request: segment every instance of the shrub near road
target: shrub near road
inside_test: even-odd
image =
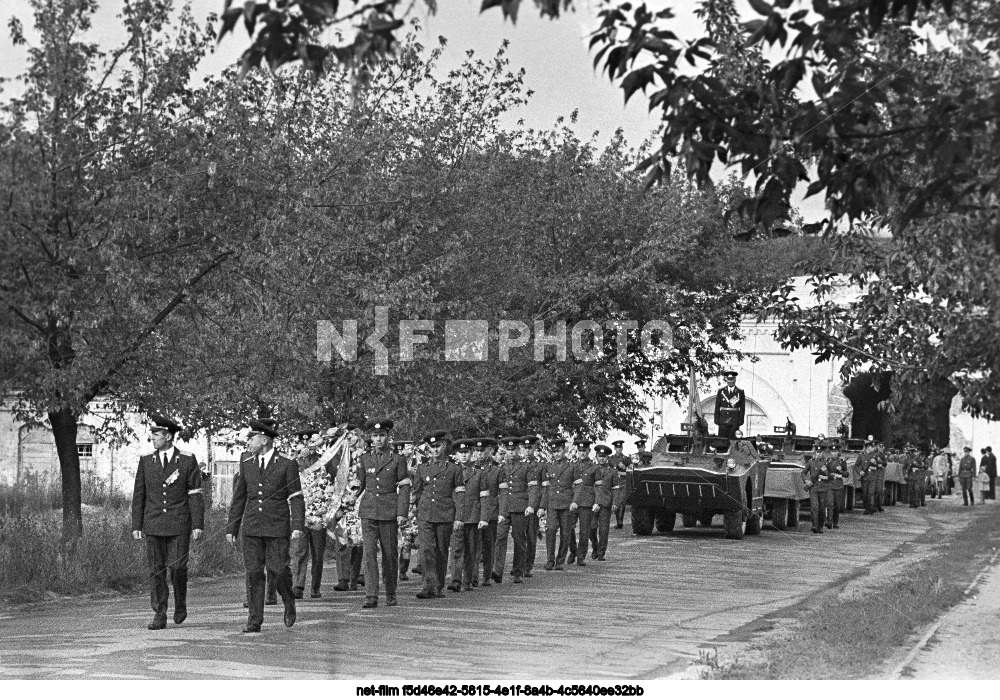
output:
[[[100,594],[142,591],[146,586],[147,571],[145,543],[131,540],[131,515],[129,500],[120,494],[108,491],[95,482],[91,498],[86,497],[83,511],[86,527],[75,556],[67,561],[61,556],[60,529],[62,518],[58,486],[21,483],[13,487],[0,486],[0,600],[6,604],[31,602],[50,598],[55,595]],[[225,512],[211,508],[206,514],[206,530],[203,539],[192,543],[189,570],[191,578],[217,575],[243,570],[237,553],[224,542]]]

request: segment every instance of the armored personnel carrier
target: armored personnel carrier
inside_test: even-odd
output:
[[[652,451],[652,460],[647,464],[630,465],[626,473],[626,504],[630,506],[633,532],[641,536],[651,535],[654,528],[660,532],[673,532],[677,513],[681,514],[683,526],[710,525],[715,515],[722,515],[726,536],[732,539],[742,539],[745,534],[760,534],[764,510],[764,492],[768,464],[750,440],[682,435],[666,435],[658,440]]]

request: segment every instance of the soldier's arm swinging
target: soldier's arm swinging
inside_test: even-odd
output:
[[[143,516],[145,500],[145,482],[142,457],[140,459],[137,469],[132,501],[131,507],[132,517],[132,537],[137,540],[142,538],[143,520]]]

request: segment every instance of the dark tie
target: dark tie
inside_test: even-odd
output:
[[[163,464],[164,473],[165,472],[169,469],[168,464],[168,457],[166,452],[161,452]]]
[[[260,468],[262,472],[264,471],[266,462],[265,461],[265,457],[261,455],[260,460]]]

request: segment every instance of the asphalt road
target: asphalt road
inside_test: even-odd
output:
[[[329,561],[323,599],[298,601],[298,621],[292,629],[283,628],[280,605],[266,607],[263,634],[243,635],[242,577],[191,585],[188,621],[154,633],[144,629],[151,616],[147,596],[65,603],[0,612],[0,678],[330,678],[353,679],[644,679],[668,676],[698,660],[699,650],[746,642],[755,631],[772,627],[809,597],[847,580],[930,528],[939,514],[935,503],[926,508],[891,507],[879,515],[843,514],[840,529],[814,536],[806,523],[781,533],[766,524],[763,534],[740,541],[726,540],[718,516],[714,528],[681,528],[671,534],[637,538],[628,529],[613,530],[607,560],[556,572],[539,571],[521,586],[509,582],[428,602],[415,599],[420,584],[415,577],[399,586],[399,607],[362,610],[363,593],[334,593],[335,566]]]

